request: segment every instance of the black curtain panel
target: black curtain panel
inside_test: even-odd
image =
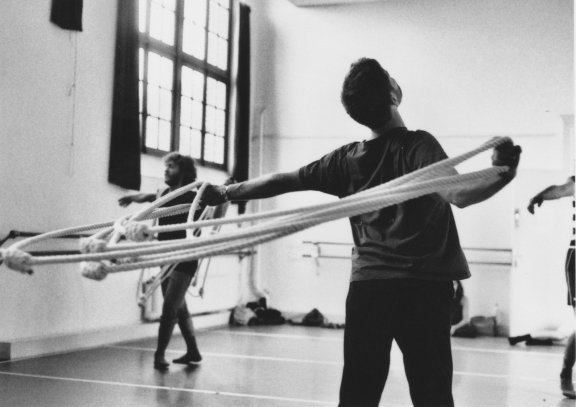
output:
[[[118,0],[118,10],[116,40],[112,117],[109,169],[108,182],[128,189],[139,190],[141,183],[140,165],[141,155],[141,148],[139,114],[138,65],[138,19],[137,0]]]
[[[50,21],[55,24],[64,29],[82,31],[82,18],[83,0],[52,0],[51,12],[50,17]]]
[[[238,54],[237,81],[237,99],[235,127],[234,158],[234,165],[231,176],[237,183],[248,179],[249,171],[250,117],[250,11],[250,7],[240,2],[239,15]],[[245,201],[238,202],[238,213],[244,213],[246,205]]]

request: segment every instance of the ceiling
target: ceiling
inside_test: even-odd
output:
[[[362,3],[375,2],[386,1],[384,0],[289,0],[294,4],[299,7],[310,7],[325,6],[337,4],[351,4]]]

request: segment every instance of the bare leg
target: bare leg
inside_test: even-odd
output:
[[[164,301],[162,315],[160,319],[157,347],[155,354],[154,363],[155,368],[160,369],[166,369],[169,365],[165,358],[165,352],[169,343],[176,323],[182,307],[185,302],[185,294],[192,277],[189,274],[181,272],[176,269],[172,273],[162,284],[162,291],[164,295]]]
[[[192,320],[187,308],[186,302],[184,301],[182,306],[178,312],[178,324],[184,339],[187,347],[187,351],[185,355],[172,361],[175,363],[186,364],[201,364],[202,358],[197,346]]]

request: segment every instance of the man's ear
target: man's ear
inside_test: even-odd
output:
[[[403,95],[401,87],[398,85],[396,81],[394,81],[393,84],[392,88],[390,91],[390,101],[394,106],[398,107],[402,101],[402,97]]]

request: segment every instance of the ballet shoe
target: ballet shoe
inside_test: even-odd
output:
[[[155,357],[154,360],[154,368],[158,370],[167,370],[169,366],[169,363],[163,358],[165,357],[159,358],[160,357]]]
[[[525,335],[513,337],[509,337],[508,340],[510,345],[514,345],[520,342],[521,342],[533,339],[532,338],[529,334],[527,335]]]
[[[202,358],[198,350],[197,350],[190,352],[190,351],[181,357],[173,360],[172,362],[174,363],[181,364],[199,364],[202,362]]]
[[[526,342],[525,342],[527,346],[549,346],[553,345],[553,340],[551,339],[545,339],[531,338],[526,340]]]
[[[576,399],[576,394],[571,377],[569,378],[561,378],[561,390],[563,395],[568,398],[572,399]]]

